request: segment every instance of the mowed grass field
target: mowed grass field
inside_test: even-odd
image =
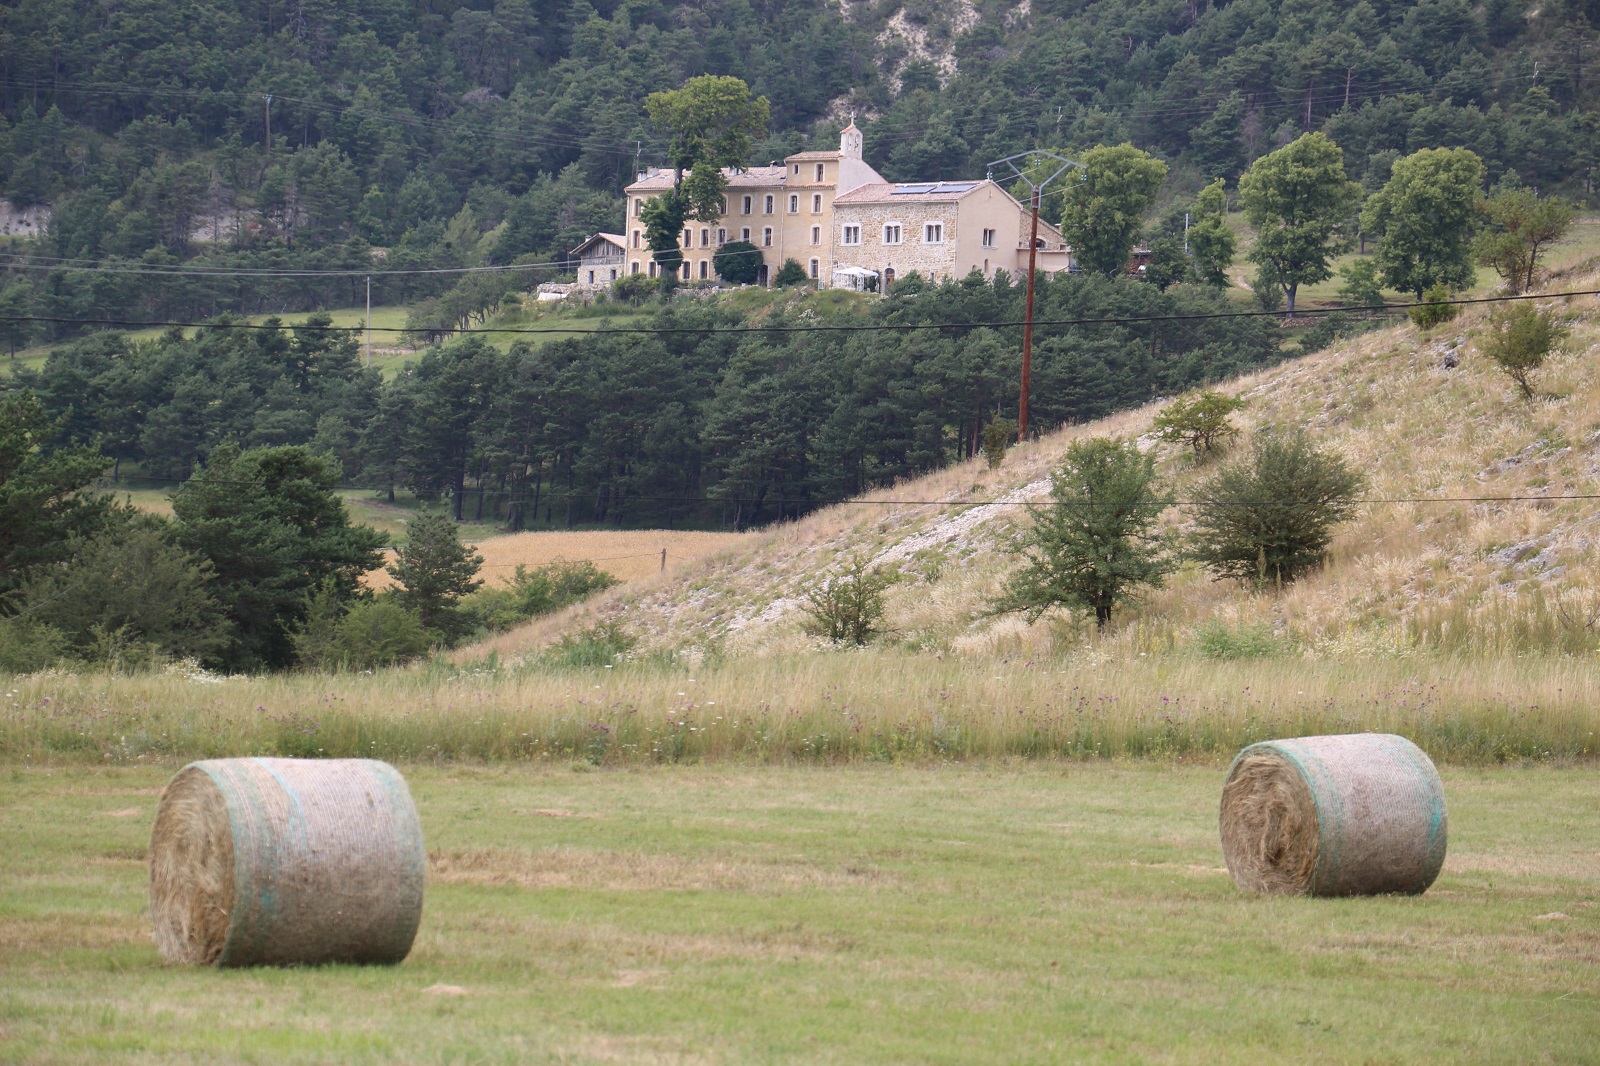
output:
[[[177,767],[23,766],[0,767],[0,1059],[8,1062],[537,1063],[1330,1063],[1595,1062],[1600,1024],[1600,780],[1590,768],[1443,769],[1451,840],[1442,876],[1425,896],[1325,900],[1245,896],[1223,869],[1215,816],[1225,765],[1111,761],[821,767],[694,766],[576,772],[566,767],[402,764],[420,809],[430,857],[423,926],[411,956],[400,966],[224,971],[163,965],[151,941],[144,857],[160,788]]]

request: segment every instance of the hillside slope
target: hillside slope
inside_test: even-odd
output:
[[[889,642],[933,653],[1082,653],[1130,657],[1190,646],[1204,636],[1243,639],[1284,651],[1333,656],[1401,656],[1429,650],[1507,653],[1549,647],[1591,648],[1600,616],[1600,586],[1593,569],[1600,539],[1600,384],[1600,312],[1593,297],[1551,299],[1569,319],[1572,335],[1539,376],[1539,399],[1526,404],[1474,344],[1488,310],[1475,308],[1426,335],[1409,325],[1388,329],[1224,385],[1248,403],[1234,420],[1248,433],[1270,424],[1302,425],[1370,475],[1369,504],[1336,536],[1327,567],[1278,594],[1257,594],[1188,566],[1100,636],[1074,619],[1048,618],[1034,625],[985,611],[1014,561],[997,548],[1026,512],[1018,503],[1046,495],[1049,475],[1069,441],[1085,436],[1146,434],[1159,404],[1059,432],[1012,450],[998,472],[972,461],[744,538],[736,546],[649,583],[631,583],[578,608],[457,653],[468,660],[493,652],[506,662],[598,622],[616,622],[637,639],[641,653],[763,655],[815,645],[802,631],[798,597],[811,581],[855,557],[898,566],[906,578],[888,594]],[[1183,449],[1146,439],[1179,498],[1208,468],[1197,469]],[[1595,289],[1600,278],[1592,266],[1552,280],[1552,291]],[[1182,506],[1168,510],[1165,521],[1180,531],[1186,519]]]

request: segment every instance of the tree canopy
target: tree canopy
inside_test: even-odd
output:
[[[1127,265],[1144,217],[1167,173],[1167,164],[1128,143],[1115,146],[1097,146],[1082,156],[1083,170],[1070,171],[1061,179],[1066,183],[1061,228],[1083,269],[1114,276]]]
[[[227,443],[212,452],[203,467],[172,496],[179,544],[207,560],[214,573],[209,587],[236,632],[221,660],[231,669],[283,668],[294,662],[293,632],[305,617],[312,592],[325,587],[341,600],[355,595],[362,574],[383,565],[378,551],[385,539],[372,528],[353,525],[334,490],[340,475],[338,463],[301,445],[244,450]]]
[[[1361,217],[1364,230],[1380,239],[1376,259],[1383,285],[1414,294],[1419,301],[1426,290],[1440,283],[1453,291],[1469,287],[1475,277],[1471,251],[1484,172],[1480,158],[1467,148],[1424,149],[1396,161],[1386,185],[1368,200]]]
[[[1331,257],[1353,242],[1351,223],[1363,193],[1359,185],[1346,179],[1341,148],[1322,133],[1307,133],[1281,149],[1258,159],[1240,179],[1240,200],[1247,219],[1256,230],[1256,240],[1249,256],[1261,268],[1264,279],[1282,286],[1288,298],[1287,312],[1293,315],[1298,286],[1332,277]]]
[[[1135,442],[1108,438],[1092,438],[1073,442],[1051,480],[1051,503],[1030,508],[1032,524],[1019,538],[1012,549],[1025,560],[1010,581],[998,609],[1023,611],[1033,620],[1054,607],[1091,611],[1101,629],[1109,623],[1114,609],[1142,587],[1159,588],[1174,565],[1155,526],[1166,505],[1156,479],[1153,455],[1140,452]]]

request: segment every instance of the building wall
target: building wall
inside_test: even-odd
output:
[[[835,268],[856,267],[902,277],[914,271],[930,279],[959,278],[977,269],[989,278],[1000,268],[1016,274],[1026,271],[1030,217],[1028,210],[990,181],[964,195],[887,197],[886,202],[834,204],[840,189],[852,190],[884,181],[861,159],[861,134],[851,125],[841,135],[840,152],[802,152],[785,159],[782,167],[760,167],[734,174],[726,193],[726,210],[715,224],[690,221],[679,241],[685,264],[682,281],[715,280],[713,257],[722,243],[746,239],[757,247],[770,280],[786,259],[796,259],[821,288],[831,286]],[[628,190],[626,272],[655,274],[641,216],[644,203],[667,188],[667,175],[651,170]],[[1040,270],[1065,269],[1070,262],[1055,228],[1040,224]],[[900,244],[885,244],[884,225],[901,226]],[[844,245],[844,226],[860,226],[860,244]],[[942,226],[941,240],[928,240],[927,225]]]
[[[955,275],[957,256],[955,234],[959,202],[949,200],[928,202],[909,199],[899,203],[839,204],[835,210],[835,235],[839,265],[858,267],[879,272],[882,278],[890,268],[899,279],[914,271],[926,277],[946,277]],[[843,243],[845,226],[860,226],[861,245],[847,245]],[[890,243],[885,240],[886,226],[900,228],[900,243]],[[936,242],[927,241],[928,224],[940,225],[942,239]]]
[[[826,251],[828,220],[831,216],[832,186],[798,189],[774,183],[770,184],[731,186],[725,193],[727,209],[714,225],[689,219],[684,228],[689,240],[680,237],[679,245],[689,272],[679,278],[690,281],[716,279],[713,258],[721,243],[748,240],[757,247],[770,274],[775,274],[785,257],[792,256],[805,262],[812,224],[820,226],[821,248]],[[629,214],[627,227],[629,272],[650,273],[651,258],[642,218],[637,214],[654,193],[632,193],[629,197]],[[812,212],[813,195],[822,196],[822,211]],[[798,196],[795,213],[788,210],[788,195]],[[745,209],[745,199],[749,197],[749,213]]]

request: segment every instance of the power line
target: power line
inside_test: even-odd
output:
[[[488,273],[500,273],[524,270],[570,269],[578,260],[572,259],[462,267],[377,269],[354,268],[330,270],[283,268],[230,268],[198,269],[181,266],[165,267],[158,264],[123,266],[115,261],[58,258],[27,253],[0,252],[0,255],[14,260],[27,259],[35,262],[0,263],[0,267],[11,269],[150,276],[226,278],[375,277]],[[726,253],[728,257],[762,256],[762,249],[754,247]],[[710,245],[684,249],[684,257],[696,251],[711,251]],[[653,249],[631,249],[643,253],[653,253]],[[718,245],[719,255],[724,246]]]
[[[725,497],[626,494],[617,497],[626,502],[705,504],[749,504],[762,503],[797,504],[815,508],[835,506],[891,506],[956,508],[1033,507],[1032,499],[950,500],[847,498],[799,500],[731,496]],[[1487,496],[1364,497],[1350,501],[1356,505],[1487,504],[1600,500],[1600,493],[1592,494],[1571,494]],[[1163,506],[1184,507],[1211,505],[1250,507],[1261,506],[1294,506],[1322,502],[1317,500],[1271,499],[1204,500],[1172,498],[1149,502]],[[179,485],[222,485],[269,488],[305,483],[306,479],[279,481],[246,479],[214,479],[203,476],[184,479],[139,476],[138,482],[160,482]],[[507,490],[469,490],[467,496],[510,497],[509,504],[526,504],[530,499]],[[563,501],[594,496],[594,490],[577,491],[550,489],[547,496]],[[1067,505],[1077,507],[1125,506],[1128,501],[1079,501]],[[330,490],[351,492],[374,491],[373,486],[343,485]],[[128,490],[112,488],[110,494]]]
[[[492,127],[427,118],[411,113],[318,102],[274,93],[272,98],[325,114],[350,114],[383,120],[405,127],[447,132],[464,132],[506,142],[539,147],[571,148],[636,159],[639,149],[616,141],[613,147],[598,146],[580,138],[505,132]],[[1244,93],[1250,106],[1300,106],[1310,92],[1314,101],[1326,105],[1331,101],[1367,102],[1425,93],[1432,87],[1426,78],[1401,77],[1374,81],[1346,93],[1335,79],[1321,94],[1313,86],[1259,89]],[[254,91],[144,87],[122,83],[40,82],[0,78],[0,84],[23,91],[118,96],[167,96],[189,98],[229,97],[254,101],[259,94]],[[1174,106],[1125,106],[1114,109],[1125,117],[1146,118],[1209,116],[1235,88],[1228,86],[1216,89],[1190,103]],[[921,139],[926,131],[920,127],[873,136],[872,144],[899,145]],[[1479,79],[1485,87],[1537,81],[1532,73],[1504,73]],[[1000,133],[1002,124],[964,126],[963,133],[967,136]],[[1541,65],[1539,73],[1549,76],[1568,76],[1572,71]],[[1007,114],[1004,118],[1028,121],[1035,117],[1031,112]],[[646,152],[664,158],[665,148],[653,143]],[[1071,103],[1079,108],[1093,106],[1091,101],[1073,99]]]
[[[1024,326],[1022,319],[986,322],[887,323],[839,325],[755,325],[716,327],[607,327],[591,329],[580,327],[473,327],[458,329],[372,325],[373,332],[404,333],[436,332],[457,335],[513,335],[532,336],[556,334],[635,335],[899,332],[948,329],[1010,328]],[[86,326],[96,325],[135,329],[178,328],[356,333],[366,328],[361,324],[348,326],[257,323],[223,321],[203,322],[168,320],[93,319],[40,316],[0,315],[0,322],[26,322]],[[1379,305],[1297,309],[1293,317],[1351,313],[1386,314],[1423,306],[1466,306],[1534,300],[1549,300],[1600,295],[1600,290],[1578,290],[1553,293],[1506,295],[1437,301],[1431,300],[1386,303]],[[1159,315],[1034,320],[1037,326],[1137,325],[1147,323],[1290,317],[1281,311],[1256,310]]]

